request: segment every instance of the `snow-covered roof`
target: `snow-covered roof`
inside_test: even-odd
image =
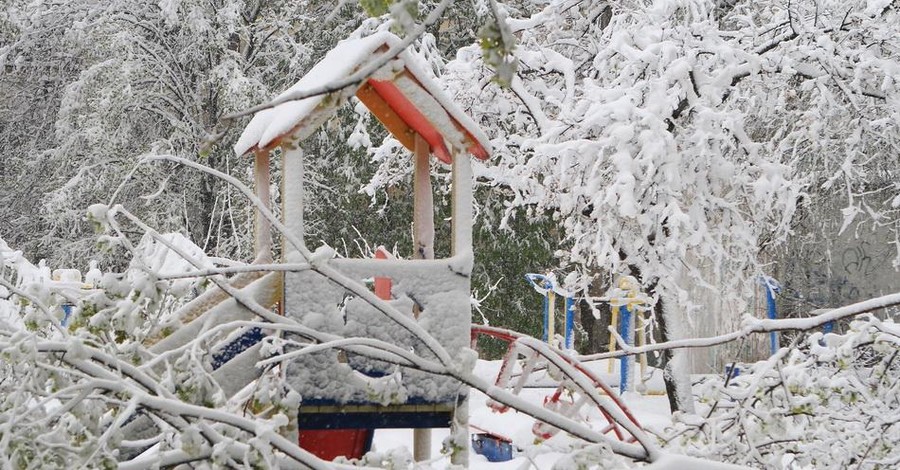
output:
[[[451,149],[464,150],[481,159],[488,159],[491,149],[487,136],[466,114],[447,97],[431,75],[418,65],[419,60],[406,50],[359,86],[355,94],[399,141],[410,150],[414,150],[416,132],[427,141],[436,157],[447,163],[451,163]],[[324,94],[294,101],[290,101],[257,113],[244,130],[233,150],[240,156],[251,151],[275,148],[285,137],[304,138],[335,111],[341,100],[336,96]],[[343,40],[333,49],[299,81],[279,96],[285,96],[294,92],[318,88],[351,75],[401,41],[398,37],[388,32],[381,32],[364,38]]]

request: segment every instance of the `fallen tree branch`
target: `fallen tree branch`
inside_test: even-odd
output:
[[[900,292],[898,292],[833,309],[816,316],[805,318],[774,319],[759,319],[750,317],[745,320],[742,328],[737,331],[713,337],[684,339],[635,347],[627,345],[620,335],[610,327],[610,331],[614,336],[623,350],[608,353],[603,353],[580,356],[578,360],[587,361],[615,358],[668,349],[697,348],[711,347],[747,337],[753,334],[783,331],[804,331],[816,328],[830,322],[887,308],[900,306]]]

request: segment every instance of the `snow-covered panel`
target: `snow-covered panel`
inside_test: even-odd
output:
[[[301,394],[306,403],[330,402],[359,404],[376,403],[384,405],[410,402],[450,403],[467,389],[452,378],[434,375],[355,355],[328,351],[300,356],[291,362],[286,372],[291,386]],[[412,316],[414,309],[418,310],[418,324],[453,356],[460,354],[469,344],[471,321],[468,273],[459,272],[453,267],[462,263],[453,258],[449,260],[332,260],[328,263],[349,277],[363,281],[379,277],[391,277],[393,300],[388,303],[398,311]],[[285,293],[286,301],[285,314],[314,329],[347,337],[361,337],[377,339],[407,349],[424,358],[436,359],[421,340],[372,306],[313,271],[286,275]]]
[[[417,64],[417,59],[407,51],[403,51],[385,67],[386,71],[375,73],[376,80],[389,81],[404,75],[395,72],[405,69],[417,84],[414,96],[407,96],[423,115],[428,117],[434,127],[452,147],[460,147],[459,125],[471,140],[468,150],[480,158],[487,158],[491,151],[490,143],[485,133],[458,107],[446,96],[431,74]],[[300,80],[277,98],[282,98],[294,93],[317,89],[351,75],[361,67],[379,57],[383,50],[397,45],[401,39],[388,32],[381,32],[361,39],[350,39],[342,41],[333,49]],[[329,95],[323,94],[299,100],[290,101],[257,113],[245,129],[234,148],[237,155],[242,155],[255,148],[264,148],[285,135],[297,131],[297,126],[310,117],[305,127],[318,125],[323,116],[313,116],[318,112],[326,115],[334,108],[326,106]],[[410,91],[407,82],[404,91]],[[437,115],[438,120],[430,120]]]

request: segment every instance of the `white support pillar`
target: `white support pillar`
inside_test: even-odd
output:
[[[472,249],[472,228],[473,196],[472,191],[473,179],[469,154],[453,149],[452,186],[451,190],[452,204],[452,223],[451,256],[473,256]],[[467,468],[469,463],[469,415],[468,388],[466,394],[455,409],[451,429],[451,439],[460,447],[451,457],[451,464]],[[465,317],[471,329],[471,313]],[[471,288],[467,282],[467,293]]]
[[[270,209],[271,200],[270,189],[270,153],[266,150],[261,150],[254,154],[255,159],[254,166],[254,177],[255,191],[256,195],[267,209]],[[270,222],[263,217],[258,207],[255,211],[255,235],[254,239],[255,245],[255,262],[261,264],[272,262],[272,232]]]
[[[452,256],[465,252],[471,253],[472,247],[472,216],[473,212],[472,175],[471,165],[468,154],[456,152],[453,157],[452,176],[452,233],[451,248]]]
[[[434,259],[434,233],[435,235],[433,193],[430,175],[430,146],[421,135],[416,134],[415,142],[414,173],[413,187],[414,199],[413,229],[414,259]]]
[[[434,207],[432,186],[430,176],[430,146],[420,134],[416,134],[415,143],[413,193],[414,198],[413,235],[414,259],[434,259]],[[432,436],[432,430],[427,428],[414,429],[413,438],[413,457],[416,462],[430,460],[431,456]],[[418,311],[414,311],[415,315],[418,316]]]
[[[304,222],[303,213],[304,209],[303,194],[303,180],[304,176],[303,157],[303,151],[296,142],[284,147],[282,166],[282,196],[283,204],[282,211],[283,223],[287,230],[303,243],[304,237]],[[290,244],[287,240],[283,238],[283,259],[287,262],[302,262],[298,249]]]

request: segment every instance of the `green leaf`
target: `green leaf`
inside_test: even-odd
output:
[[[503,19],[486,22],[479,30],[478,35],[483,57],[486,64],[493,68],[495,73],[493,80],[504,88],[509,86],[516,72],[517,63],[513,54],[515,43],[514,37]]]
[[[388,13],[390,6],[395,2],[392,0],[360,0],[360,5],[370,17],[377,17]]]

